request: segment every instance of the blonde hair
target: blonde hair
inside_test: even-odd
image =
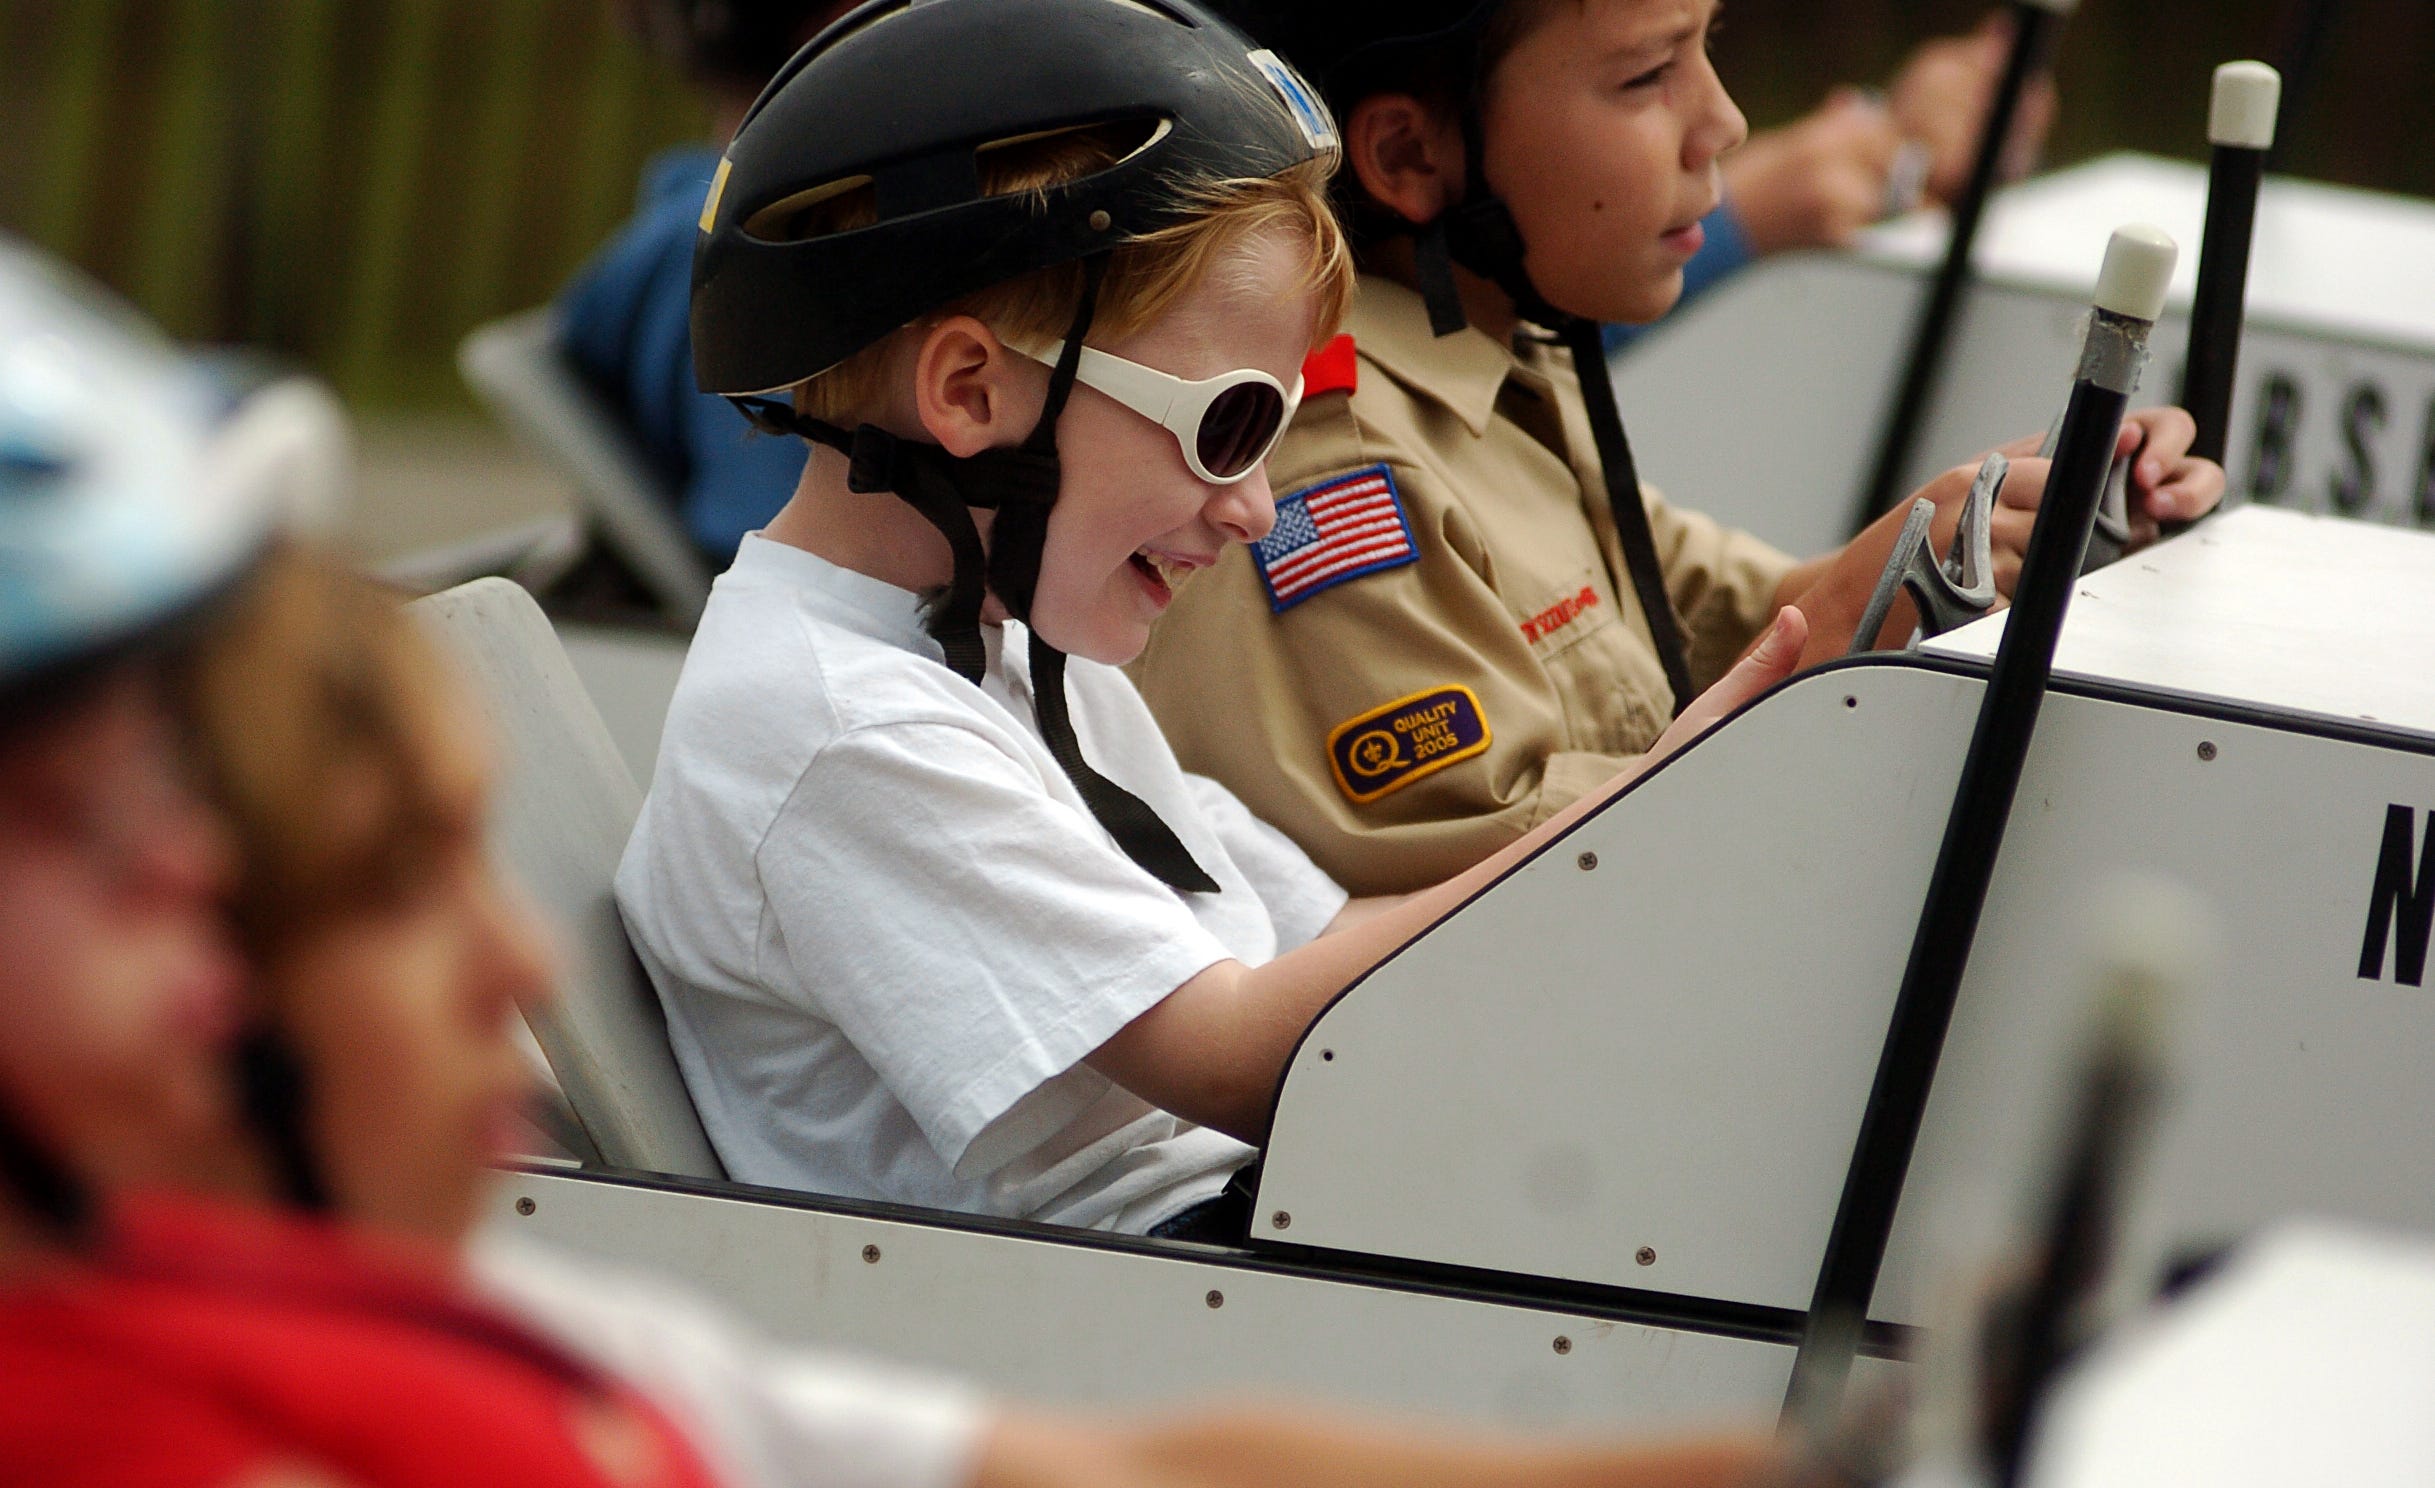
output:
[[[1312,161],[1275,177],[1215,180],[1178,186],[1176,222],[1118,246],[1109,254],[1093,320],[1093,339],[1118,340],[1154,323],[1243,245],[1264,236],[1290,232],[1305,245],[1295,287],[1316,299],[1314,345],[1333,335],[1352,301],[1353,265],[1347,242],[1328,203],[1326,166]],[[1067,333],[1084,292],[1084,269],[1076,262],[1053,266],[980,290],[912,324],[921,329],[953,315],[972,315],[1013,345],[1039,348]],[[1046,189],[1110,168],[1141,142],[1107,129],[1082,129],[1011,143],[981,153],[982,190],[992,195],[1029,194],[1046,210]],[[883,339],[791,389],[797,413],[848,426],[887,395],[890,365],[902,333]],[[781,239],[852,230],[876,221],[875,197],[866,183],[799,206],[782,202],[762,213],[751,230]]]
[[[392,901],[434,866],[480,809],[480,781],[463,769],[464,741],[473,736],[467,700],[434,645],[404,610],[401,596],[319,555],[291,548],[274,555],[195,645],[173,681],[204,787],[231,827],[240,858],[231,916],[247,953],[265,962],[310,927]]]

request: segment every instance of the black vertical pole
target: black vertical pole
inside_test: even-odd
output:
[[[2208,129],[2213,152],[2206,217],[2181,401],[2197,422],[2197,436],[2190,453],[2220,463],[2225,459],[2245,314],[2245,299],[2257,204],[2266,157],[2274,142],[2282,85],[2279,73],[2261,62],[2234,62],[2216,69]]]
[[[2034,1429],[2051,1388],[2084,1342],[2089,1312],[2113,1278],[2134,1168],[2149,1130],[2162,1080],[2161,1001],[2189,971],[2151,945],[2146,956],[2120,959],[2108,968],[2100,1025],[2082,1074],[2080,1096],[2061,1150],[2047,1221],[2004,1337],[2008,1358],[1989,1361],[1988,1398],[1981,1404],[1992,1488],[2016,1488],[2023,1479]]]
[[[2284,99],[2295,115],[2306,108],[2342,10],[2339,0],[2294,0],[2285,14],[2278,53],[2279,65],[2284,81]]]
[[[1973,168],[1961,198],[1953,206],[1951,236],[1946,255],[1913,328],[1908,353],[1867,482],[1857,499],[1852,526],[1855,533],[1892,506],[1902,493],[1901,481],[1913,458],[1928,405],[1939,383],[1961,301],[1970,281],[1975,243],[1987,204],[1997,184],[2007,144],[2028,88],[2049,66],[2064,23],[2077,0],[2013,0],[2014,38],[2006,67],[1984,124]]]
[[[2163,303],[2176,253],[2172,239],[2153,227],[2118,230],[2107,252],[2089,330],[2040,509],[1963,767],[1820,1270],[1785,1406],[1787,1425],[1831,1415],[1841,1393],[1873,1292],[2052,667],[2053,656],[2109,473],[2122,421],[2146,360],[2148,339]]]

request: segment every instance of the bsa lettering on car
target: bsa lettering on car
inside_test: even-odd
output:
[[[2374,876],[2358,967],[2359,979],[2382,982],[2389,975],[2399,986],[2423,987],[2431,942],[2435,938],[2435,811],[2430,809],[2423,839],[2418,828],[2418,810],[2401,804],[2388,805]]]

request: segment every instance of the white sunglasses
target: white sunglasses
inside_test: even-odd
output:
[[[1237,483],[1256,471],[1281,437],[1303,395],[1303,380],[1298,374],[1290,390],[1266,372],[1244,368],[1199,381],[1187,380],[1087,346],[1080,350],[1076,379],[1166,429],[1176,438],[1188,467],[1203,481],[1221,485]],[[1066,346],[1058,340],[1043,351],[1024,353],[1053,368]]]

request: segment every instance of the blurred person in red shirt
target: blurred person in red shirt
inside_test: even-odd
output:
[[[629,1389],[458,1290],[440,1259],[289,1213],[167,1196],[166,1184],[235,1175],[237,1110],[223,1072],[249,1050],[240,967],[221,915],[237,862],[223,826],[189,781],[170,701],[185,650],[208,647],[225,594],[257,565],[299,467],[279,429],[224,401],[181,359],[31,253],[0,241],[0,757],[0,1356],[0,1456],[11,1482],[100,1484],[520,1483],[694,1488],[710,1479],[676,1431]]]

